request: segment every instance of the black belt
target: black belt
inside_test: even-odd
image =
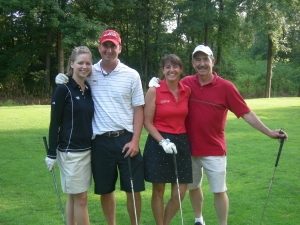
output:
[[[101,135],[103,135],[107,137],[118,137],[126,133],[128,131],[124,129],[123,130],[111,131],[106,132]]]

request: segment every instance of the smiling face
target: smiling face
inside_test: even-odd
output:
[[[182,67],[180,65],[173,63],[169,61],[164,65],[163,71],[162,71],[166,80],[171,81],[177,81],[179,80],[182,73]]]
[[[161,66],[164,77],[167,81],[179,81],[181,77],[181,75],[183,71],[183,65],[180,58],[177,55],[171,54],[167,55],[165,55],[161,60]]]
[[[214,59],[210,57],[206,54],[202,52],[198,51],[200,52],[197,52],[193,55],[192,64],[197,74],[200,78],[206,79],[212,76],[213,69],[214,63]]]
[[[73,77],[75,78],[84,79],[88,76],[89,76],[92,70],[92,57],[90,54],[86,53],[83,53],[76,56],[74,61],[72,62],[71,63],[71,67],[73,70]]]
[[[108,62],[113,62],[117,60],[118,58],[118,56],[121,52],[121,45],[119,44],[117,45],[110,41],[106,41],[99,45],[98,49],[100,54],[103,61]]]

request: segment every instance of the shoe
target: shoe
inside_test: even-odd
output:
[[[199,222],[197,222],[193,225],[205,225],[205,224],[204,220],[203,223]]]

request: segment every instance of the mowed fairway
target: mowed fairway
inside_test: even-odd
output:
[[[47,136],[50,114],[50,106],[36,106],[0,106],[0,225],[63,225],[51,176],[44,163],[45,152],[41,136]],[[230,200],[229,225],[255,225],[259,224],[264,205],[266,201],[270,182],[274,170],[274,166],[279,146],[279,142],[265,136],[252,128],[241,119],[236,119],[234,115],[230,113],[228,117],[227,127],[228,157],[228,193]],[[284,144],[282,154],[275,175],[262,225],[295,225],[300,224],[300,104],[300,98],[273,98],[271,99],[255,99],[247,100],[249,105],[269,128],[283,128],[289,133],[289,139]],[[205,179],[203,185],[205,198],[204,209],[204,216],[207,225],[218,225],[213,205],[213,199]],[[101,225],[106,223],[99,207],[98,196],[93,194],[93,185],[89,192],[89,201],[90,219],[92,225]],[[143,203],[141,225],[155,225],[151,209],[151,185],[147,183],[147,190],[142,193]],[[124,194],[118,190],[116,195],[117,201],[117,219],[119,225],[128,225],[129,221],[126,206],[126,199]],[[187,194],[183,204],[184,225],[193,225],[193,214]],[[179,212],[173,220],[172,225],[182,224]],[[141,150],[143,148],[147,134],[144,130],[141,142]],[[59,184],[59,172],[56,168],[57,180]],[[171,188],[167,185],[167,197]],[[63,194],[61,199],[66,200]]]

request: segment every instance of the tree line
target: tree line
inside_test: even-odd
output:
[[[159,73],[159,60],[165,53],[174,53],[180,56],[184,62],[186,75],[194,72],[191,66],[191,54],[194,47],[199,44],[207,44],[213,49],[216,61],[215,69],[224,77],[235,82],[245,97],[300,96],[300,68],[299,64],[300,56],[300,5],[299,0],[119,0],[71,0],[0,0],[0,63],[0,93],[2,98],[27,97],[47,97],[51,92],[56,74],[65,71],[68,56],[74,46],[85,45],[92,50],[95,63],[100,58],[97,49],[97,40],[100,33],[107,27],[113,27],[121,33],[122,39],[122,49],[121,60],[137,70],[140,74],[145,89],[150,78]]]

